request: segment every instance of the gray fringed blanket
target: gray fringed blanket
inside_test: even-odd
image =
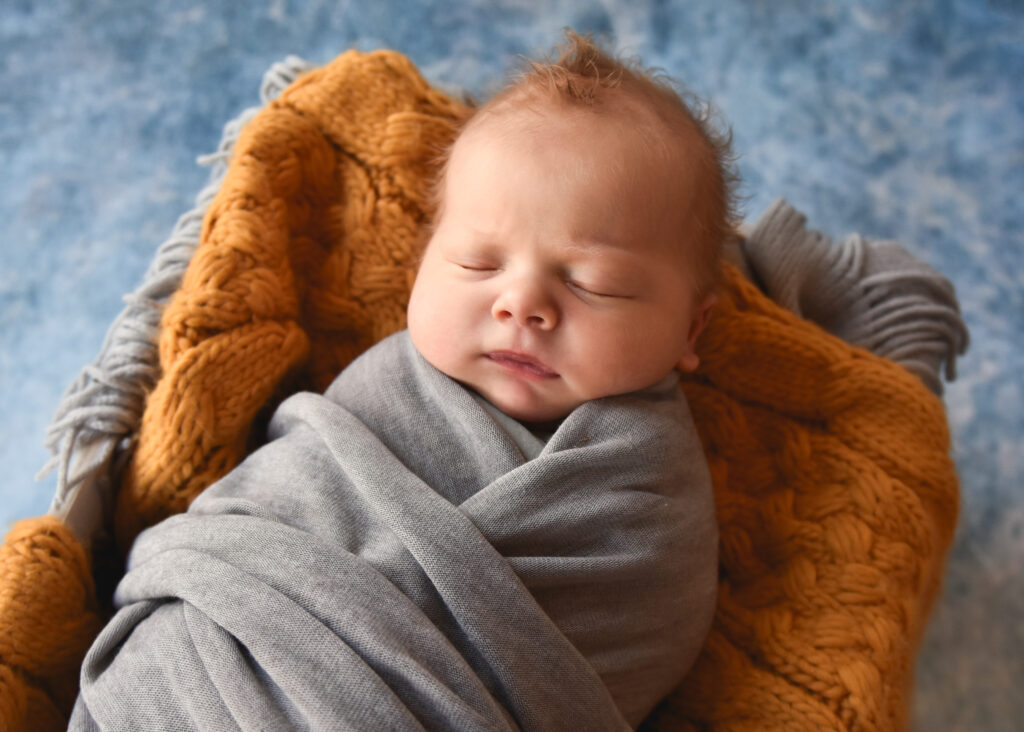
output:
[[[588,402],[567,416],[547,443],[492,416],[478,398],[421,359],[405,332],[390,337],[355,361],[322,396],[304,393],[284,401],[270,424],[271,441],[197,499],[189,510],[141,534],[115,598],[121,608],[85,658],[72,729],[452,729],[604,730],[635,726],[679,681],[701,648],[715,607],[717,534],[710,481],[699,442],[675,374],[644,392]]]

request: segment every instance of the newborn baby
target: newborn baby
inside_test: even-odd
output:
[[[437,211],[408,307],[408,330],[386,339],[353,362],[322,395],[298,394],[285,401],[271,420],[268,443],[196,499],[188,511],[140,534],[114,599],[121,609],[88,652],[71,728],[448,729],[621,729],[635,726],[678,684],[698,653],[713,616],[717,583],[717,535],[710,479],[676,372],[698,366],[695,343],[711,312],[720,249],[731,228],[725,145],[665,86],[570,33],[570,46],[557,62],[541,65],[472,114],[449,151],[436,190]]]
[[[438,190],[438,213],[409,304],[408,327],[417,350],[435,367],[474,390],[507,415],[528,422],[556,421],[587,400],[634,391],[657,383],[676,367],[689,371],[699,364],[693,347],[710,314],[720,249],[729,229],[728,198],[721,149],[670,89],[629,71],[574,36],[576,46],[562,63],[535,71],[475,113],[454,145]]]

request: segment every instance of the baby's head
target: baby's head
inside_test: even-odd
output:
[[[588,40],[569,33],[569,47],[554,63],[532,64],[529,72],[474,113],[450,149],[438,186],[437,213],[409,303],[408,322],[413,343],[430,364],[479,393],[510,416],[527,422],[560,419],[586,400],[638,390],[657,383],[674,368],[693,370],[699,362],[693,348],[712,307],[722,246],[732,231],[731,182],[727,143],[663,81],[603,53]]]

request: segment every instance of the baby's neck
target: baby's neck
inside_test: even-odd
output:
[[[552,420],[542,421],[529,421],[519,420],[521,424],[533,433],[538,436],[548,437],[556,431],[564,419],[563,417]]]

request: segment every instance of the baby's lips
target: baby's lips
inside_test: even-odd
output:
[[[488,358],[500,362],[510,363],[527,369],[533,373],[541,376],[552,377],[557,377],[558,373],[554,371],[542,362],[535,358],[526,354],[510,351],[494,351],[487,354]]]

